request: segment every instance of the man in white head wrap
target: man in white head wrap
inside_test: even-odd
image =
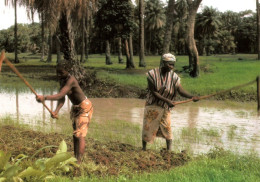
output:
[[[155,137],[162,137],[166,139],[167,150],[171,150],[172,141],[171,122],[170,111],[174,106],[174,99],[177,92],[182,96],[188,98],[193,98],[194,102],[198,100],[198,97],[194,97],[183,89],[180,82],[180,77],[173,71],[175,64],[176,60],[175,56],[170,53],[166,53],[161,58],[160,67],[150,70],[147,74],[148,89],[148,93],[144,114],[142,136],[143,150],[147,150],[146,149],[147,142],[153,142]]]

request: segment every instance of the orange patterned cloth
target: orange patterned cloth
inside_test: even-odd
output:
[[[149,142],[153,142],[154,138],[157,137],[162,137],[166,139],[172,139],[171,125],[170,112],[169,110],[156,105],[149,105],[145,107],[143,123],[142,137],[143,141]]]
[[[93,108],[92,104],[89,99],[86,99],[83,101],[78,105],[73,105],[71,109],[70,116],[73,123],[73,128],[74,130],[73,135],[77,137],[84,137],[87,135],[88,129],[92,116],[93,112]]]

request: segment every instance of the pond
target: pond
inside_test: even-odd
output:
[[[203,100],[195,103],[189,103],[176,106],[172,112],[172,127],[174,139],[173,145],[173,151],[187,150],[194,154],[206,153],[212,148],[219,147],[241,153],[255,153],[260,156],[260,119],[257,115],[256,108],[256,103],[243,103],[228,101],[221,101]],[[59,115],[60,119],[58,120],[51,119],[49,113],[40,103],[35,102],[35,97],[32,93],[13,91],[10,92],[0,91],[0,122],[5,124],[9,119],[13,120],[15,124],[26,125],[34,129],[47,132],[62,132],[66,131],[70,132],[71,125],[60,121],[69,118],[68,111],[70,111],[71,104],[67,99]],[[112,98],[90,98],[94,106],[94,113],[92,122],[97,123],[105,128],[113,121],[118,120],[122,122],[131,123],[138,126],[136,146],[141,147],[141,131],[145,100],[140,99]],[[120,128],[114,125],[108,130],[95,130],[91,130],[91,124],[89,133],[93,132],[116,132],[120,133]],[[165,141],[157,138],[154,144],[150,144],[148,148],[150,147],[159,149],[165,145]],[[56,102],[47,101],[46,104],[52,109],[56,107]],[[131,132],[124,132],[124,135],[130,136]],[[44,93],[49,94],[54,92]]]

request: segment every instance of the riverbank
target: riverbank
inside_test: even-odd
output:
[[[131,145],[118,142],[110,142],[112,141],[102,142],[98,141],[92,138],[86,137],[86,150],[83,159],[83,164],[79,172],[75,176],[88,175],[95,175],[100,177],[105,176],[117,176],[122,175],[131,176],[134,174],[164,170],[169,170],[178,166],[182,166],[190,160],[190,157],[184,152],[179,153],[167,152],[164,148],[160,151],[151,150],[143,151],[139,147],[135,147]],[[11,153],[11,157],[14,158],[20,154],[23,154],[27,156],[34,156],[29,160],[34,161],[40,158],[49,158],[54,156],[61,141],[63,140],[67,143],[68,151],[73,156],[73,151],[72,136],[70,136],[58,133],[44,133],[10,125],[2,125],[0,128],[0,150],[2,150]],[[71,174],[67,174],[67,176],[73,176],[76,174],[72,173]],[[41,150],[40,149],[47,146],[53,146]]]
[[[235,55],[230,55],[203,56],[200,57],[200,76],[197,78],[191,78],[185,68],[187,67],[188,60],[188,56],[177,56],[177,61],[175,69],[175,72],[180,76],[182,85],[186,90],[194,95],[202,96],[218,92],[255,80],[258,75],[260,75],[260,61],[256,60],[256,55],[239,54]],[[125,65],[117,63],[117,56],[113,55],[111,57],[113,64],[111,65],[105,65],[105,55],[90,55],[88,61],[83,64],[90,80],[87,86],[84,90],[89,97],[140,98],[145,98],[147,93],[147,83],[145,73],[149,70],[158,67],[160,58],[159,56],[147,56],[146,58],[147,68],[141,68],[137,67],[129,70],[125,69]],[[56,61],[54,60],[50,63],[40,62],[40,55],[36,55],[25,53],[20,55],[21,63],[15,65],[18,69],[34,88],[50,87],[54,88],[58,88],[55,67]],[[252,101],[256,101],[256,82],[253,84],[245,87],[212,97],[209,99],[224,100],[228,99],[241,102]],[[11,70],[4,63],[0,79],[2,89],[6,87],[19,87],[23,85],[23,84]],[[138,65],[138,56],[134,56],[135,65]],[[9,53],[6,56],[12,60],[13,54]],[[177,100],[184,99],[179,97],[178,96]],[[15,85],[11,85],[15,82]]]
[[[109,97],[116,98],[136,98],[145,99],[147,94],[147,89],[142,87],[135,86],[131,84],[130,85],[120,82],[116,82],[116,79],[110,78],[110,76],[105,77],[99,74],[97,69],[89,68],[85,68],[91,79],[91,83],[86,86],[83,90],[89,98],[105,98]],[[50,88],[59,88],[55,73],[55,66],[36,66],[22,65],[17,67],[22,74],[35,89]],[[232,90],[228,92],[220,94],[208,99],[221,100],[231,100],[241,102],[256,101],[257,97],[256,92],[256,83],[247,87],[246,89],[244,88],[237,90]],[[22,90],[26,88],[23,82],[13,73],[7,67],[3,67],[0,79],[1,89],[6,90],[13,90],[14,88]],[[195,95],[200,95],[211,94],[217,92],[224,91],[220,90],[213,91],[209,84],[201,94],[196,89],[200,89],[201,86],[197,88],[192,84],[190,87],[196,88],[193,91],[189,92]],[[177,94],[176,100],[181,100],[186,99],[181,97]],[[230,89],[236,85],[231,86],[227,89]],[[142,79],[146,78],[142,75]],[[185,83],[184,82],[185,87],[187,87]],[[107,76],[108,72],[105,73]],[[189,90],[189,88],[184,89]],[[145,75],[145,73],[142,74]]]
[[[260,158],[252,154],[241,156],[219,148],[211,151],[207,154],[198,156],[195,158],[188,156],[184,151],[180,153],[168,152],[164,150],[156,151],[153,150],[143,151],[139,148],[131,145],[118,142],[101,142],[91,138],[87,137],[86,142],[86,149],[83,162],[80,167],[70,166],[69,171],[65,172],[53,169],[52,176],[48,181],[62,182],[69,181],[148,181],[214,181],[218,182],[225,181],[244,181],[251,182],[260,180],[259,172],[260,164]],[[16,174],[25,169],[36,168],[36,160],[40,161],[54,156],[61,141],[63,140],[67,143],[68,151],[73,156],[72,145],[72,137],[57,133],[44,133],[10,125],[0,125],[0,149],[6,152],[10,152],[13,160],[9,161],[12,166],[16,162]],[[31,174],[27,173],[27,180],[34,181],[44,181],[36,172]],[[20,158],[16,158],[19,154]],[[20,160],[18,163],[16,160]],[[29,158],[24,157],[29,156]]]

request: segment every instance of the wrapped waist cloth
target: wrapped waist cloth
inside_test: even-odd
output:
[[[145,107],[143,123],[142,137],[143,141],[150,142],[152,142],[153,141],[155,137],[162,137],[166,139],[172,139],[171,125],[170,112],[169,110],[156,105],[149,105]]]
[[[87,134],[90,121],[92,117],[93,112],[93,108],[92,104],[89,99],[87,99],[87,98],[78,105],[73,105],[71,108],[70,116],[72,121],[74,131],[73,134],[77,137],[85,137]]]

